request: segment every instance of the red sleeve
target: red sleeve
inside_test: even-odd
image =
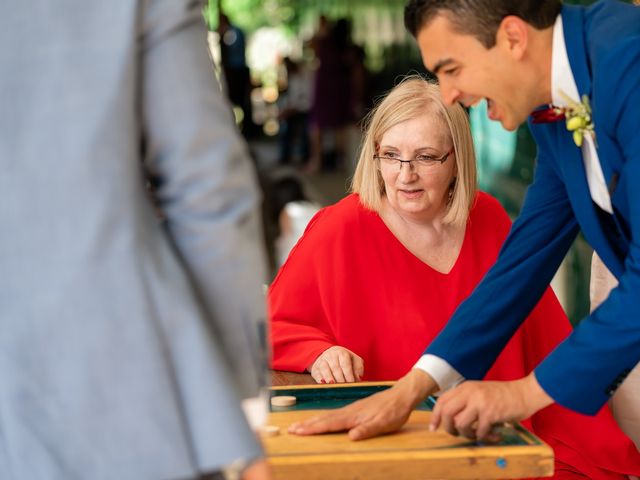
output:
[[[304,234],[292,251],[277,275],[269,290],[268,297],[270,320],[270,337],[272,349],[272,368],[279,370],[302,372],[326,349],[337,344],[334,338],[323,307],[319,280],[322,276],[322,257],[327,255],[328,245],[323,240],[334,225],[324,208],[311,220]]]

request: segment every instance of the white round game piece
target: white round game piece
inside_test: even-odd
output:
[[[295,405],[297,400],[295,396],[275,396],[271,397],[271,404],[272,406],[283,407]]]
[[[278,426],[270,425],[263,425],[260,430],[263,435],[268,437],[272,437],[277,436],[280,434],[280,429]]]

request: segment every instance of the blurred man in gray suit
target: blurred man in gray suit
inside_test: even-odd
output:
[[[256,325],[264,317],[261,287],[265,271],[257,209],[259,197],[247,152],[234,127],[230,111],[212,75],[198,0],[114,0],[101,2],[78,0],[0,2],[0,193],[0,443],[0,477],[4,480],[137,480],[209,478],[227,465],[249,465],[263,454],[241,411],[239,398],[257,393],[261,364]],[[144,189],[143,160],[157,181],[157,200],[167,220],[159,224]],[[244,479],[268,477],[263,461],[244,471]]]

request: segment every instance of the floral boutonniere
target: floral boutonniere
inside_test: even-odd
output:
[[[587,95],[582,95],[581,102],[577,102],[568,97],[563,91],[559,92],[568,105],[562,108],[566,119],[566,126],[568,130],[572,132],[574,143],[579,147],[581,147],[585,135],[590,135],[595,139],[594,125],[592,119],[590,103]]]
[[[566,128],[572,133],[574,142],[578,147],[581,147],[585,135],[592,135],[595,139],[594,125],[592,120],[590,103],[587,95],[583,95],[581,102],[577,102],[572,99],[561,90],[560,94],[566,102],[568,106],[562,107],[551,105],[546,109],[538,110],[532,113],[533,123],[545,123],[566,120]]]

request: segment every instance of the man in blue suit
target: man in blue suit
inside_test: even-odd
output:
[[[607,0],[588,7],[563,6],[559,0],[410,0],[405,12],[405,23],[418,42],[425,66],[439,78],[443,98],[447,103],[460,102],[468,106],[486,98],[489,117],[513,131],[535,110],[534,117],[548,119],[563,113],[567,121],[530,125],[539,148],[535,179],[528,191],[520,218],[516,221],[496,263],[476,290],[462,305],[416,365],[394,388],[327,416],[292,425],[291,431],[300,435],[349,428],[351,438],[358,439],[397,429],[405,422],[412,407],[430,393],[446,389],[465,379],[481,379],[543,292],[580,229],[619,283],[597,309],[527,377],[513,382],[467,382],[447,392],[439,400],[430,424],[473,437],[485,437],[495,422],[523,419],[554,402],[583,414],[595,414],[614,393],[640,359],[640,189],[634,186],[640,174],[640,8]],[[538,107],[553,103],[555,107],[549,113]]]

